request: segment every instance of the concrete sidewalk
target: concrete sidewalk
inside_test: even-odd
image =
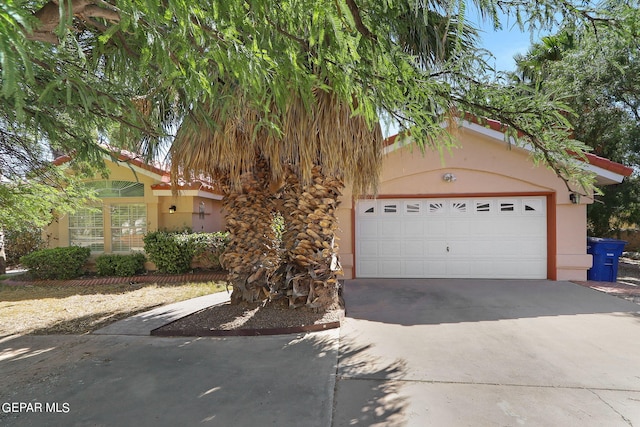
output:
[[[0,385],[0,426],[134,426],[146,427],[211,425],[216,426],[297,426],[326,427],[331,424],[332,403],[337,357],[338,329],[309,335],[217,338],[165,338],[115,335],[55,336],[27,336],[0,343],[0,369],[3,379]],[[37,411],[12,412],[10,404],[28,404]]]
[[[98,330],[93,332],[93,334],[102,335],[130,335],[149,336],[151,331],[181,318],[211,306],[228,302],[230,298],[230,294],[226,292],[219,292],[217,293],[203,296],[184,301],[162,306],[152,310],[118,321]]]

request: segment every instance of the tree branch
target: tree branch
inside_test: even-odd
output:
[[[301,45],[305,52],[310,52],[310,47],[307,41],[301,38],[295,36],[291,34],[284,30],[269,18],[265,17],[267,21],[277,32],[294,41]]]
[[[370,40],[377,41],[377,37],[365,26],[361,18],[360,12],[358,7],[354,0],[345,0],[353,17],[356,25],[357,30],[364,36]]]
[[[40,22],[32,32],[26,32],[26,38],[30,40],[41,41],[53,44],[57,44],[59,41],[55,31],[61,21],[60,11],[58,3],[58,0],[51,0],[34,13],[34,17]],[[117,9],[112,5],[101,0],[71,0],[71,11],[72,15],[88,22],[92,18],[100,18],[112,22],[120,22],[120,15]],[[99,7],[96,2],[107,7]]]
[[[567,171],[558,165],[551,157],[549,150],[544,145],[537,137],[537,136],[518,125],[502,111],[492,107],[471,102],[460,98],[456,100],[462,104],[478,109],[487,113],[491,116],[520,133],[524,136],[527,137],[531,144],[541,152],[547,164],[564,183],[569,192],[575,192],[575,190],[571,188],[569,180],[563,173]]]

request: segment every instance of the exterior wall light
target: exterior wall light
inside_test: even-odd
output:
[[[569,196],[569,198],[572,204],[579,204],[580,202],[580,194],[576,193],[571,193]]]
[[[443,180],[448,183],[451,183],[456,181],[456,178],[454,174],[450,173],[447,173],[442,176],[442,178]]]
[[[171,205],[169,208],[169,213],[172,214],[176,212],[176,207],[175,205]]]

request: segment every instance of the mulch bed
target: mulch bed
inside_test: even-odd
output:
[[[274,303],[264,305],[263,303],[233,305],[228,303],[212,306],[151,331],[151,336],[252,336],[285,334],[320,331],[339,327],[344,315],[344,309],[336,309],[321,313],[303,307],[293,309]]]

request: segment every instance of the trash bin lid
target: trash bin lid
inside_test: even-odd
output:
[[[628,242],[626,241],[617,239],[609,238],[588,237],[587,238],[587,242],[590,243],[616,243],[625,244]]]

